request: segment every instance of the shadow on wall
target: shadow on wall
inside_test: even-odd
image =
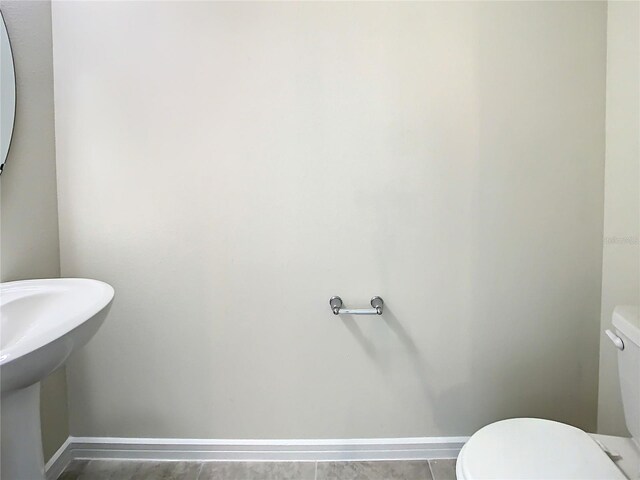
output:
[[[461,435],[469,433],[457,425],[468,425],[473,416],[474,406],[473,396],[468,395],[470,385],[462,384],[439,392],[433,380],[438,376],[423,356],[419,347],[397,317],[389,304],[385,303],[384,311],[380,318],[401,345],[406,357],[408,366],[413,370],[411,375],[419,384],[425,407],[433,405],[433,420],[443,431],[452,432],[450,435]],[[352,315],[341,315],[341,319],[368,357],[375,363],[376,367],[383,370],[387,368],[386,349],[380,347],[367,335]],[[455,342],[450,339],[444,339],[451,342],[452,349],[455,349]],[[371,321],[368,318],[362,321]],[[451,428],[456,429],[453,433]]]
[[[419,384],[423,399],[425,408],[430,405],[434,408],[432,421],[439,427],[450,435],[466,435],[472,433],[466,430],[465,425],[474,424],[478,428],[484,425],[484,421],[478,421],[476,403],[487,396],[485,390],[493,388],[500,389],[492,382],[487,382],[486,387],[475,391],[470,396],[470,384],[461,383],[440,391],[433,380],[439,376],[424,357],[410,334],[404,327],[391,308],[386,302],[384,312],[381,318],[388,329],[401,344],[407,360],[407,364],[412,371],[411,375]],[[381,370],[387,369],[386,349],[379,346],[365,333],[353,316],[349,315],[341,315],[341,319],[371,361]],[[491,410],[495,420],[500,419],[501,405],[497,401],[495,406]],[[455,338],[447,338],[442,340],[451,344],[451,355],[455,355]]]
[[[573,368],[570,361],[566,365],[558,364],[557,357],[552,354],[554,350],[560,349],[571,339],[559,337],[551,340],[542,332],[536,332],[536,325],[518,325],[529,332],[525,336],[531,340],[531,345],[525,348],[518,342],[514,342],[511,333],[518,319],[514,317],[493,317],[491,322],[478,320],[474,323],[480,326],[492,323],[497,326],[493,334],[503,338],[504,348],[496,350],[492,344],[476,342],[469,381],[441,389],[437,386],[442,383],[433,380],[446,375],[446,359],[431,365],[389,305],[385,302],[385,310],[381,318],[401,345],[413,378],[419,384],[425,406],[432,405],[432,420],[446,435],[469,435],[486,424],[506,418],[517,417],[537,417],[559,420],[587,429],[591,426],[584,422],[585,415],[579,404],[587,403],[584,398],[575,398],[576,414],[559,409],[562,405],[570,404],[570,394],[557,385],[550,386],[540,380],[556,377],[561,383],[566,368]],[[376,344],[352,315],[341,315],[341,319],[368,357],[380,371],[387,369],[387,349]],[[451,334],[442,338],[442,342],[448,344],[451,355],[456,355],[459,331],[452,327]],[[471,338],[481,339],[487,332],[480,334],[468,333]],[[432,365],[442,369],[438,374]]]

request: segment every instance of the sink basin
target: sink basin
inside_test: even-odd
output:
[[[85,344],[96,332],[104,320],[114,295],[113,287],[103,282],[86,279],[42,279],[0,283],[0,381],[2,429],[1,472],[3,479],[44,479],[44,467],[40,432],[39,397],[40,381],[61,366],[71,354]]]

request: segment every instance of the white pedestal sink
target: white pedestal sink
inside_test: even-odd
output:
[[[103,282],[86,279],[47,279],[0,283],[0,391],[1,427],[0,460],[1,478],[8,480],[35,480],[44,479],[44,468],[41,438],[39,404],[40,381],[61,366],[71,354],[85,344],[96,332],[104,320],[114,295],[113,287]]]

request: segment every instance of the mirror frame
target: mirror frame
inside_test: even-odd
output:
[[[15,125],[16,113],[17,93],[14,56],[4,17],[0,10],[0,48],[2,52],[7,51],[9,59],[0,53],[0,93],[8,93],[10,105],[8,106],[0,97],[0,119],[6,118],[10,126],[0,125],[0,174],[2,174],[11,146]],[[8,81],[8,86],[3,82]],[[6,134],[9,139],[4,139]]]

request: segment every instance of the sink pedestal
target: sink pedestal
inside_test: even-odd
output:
[[[45,478],[41,435],[40,412],[40,381],[26,388],[4,392],[0,397],[1,431],[1,456],[0,460],[1,478],[9,480],[41,480]]]
[[[2,480],[45,480],[39,405],[40,401],[40,381],[61,367],[72,353],[87,343],[99,329],[109,310],[114,293],[113,287],[103,282],[86,279],[41,279],[10,282],[0,282],[0,316],[2,331],[2,341],[0,347],[0,422],[1,426],[0,471]]]

